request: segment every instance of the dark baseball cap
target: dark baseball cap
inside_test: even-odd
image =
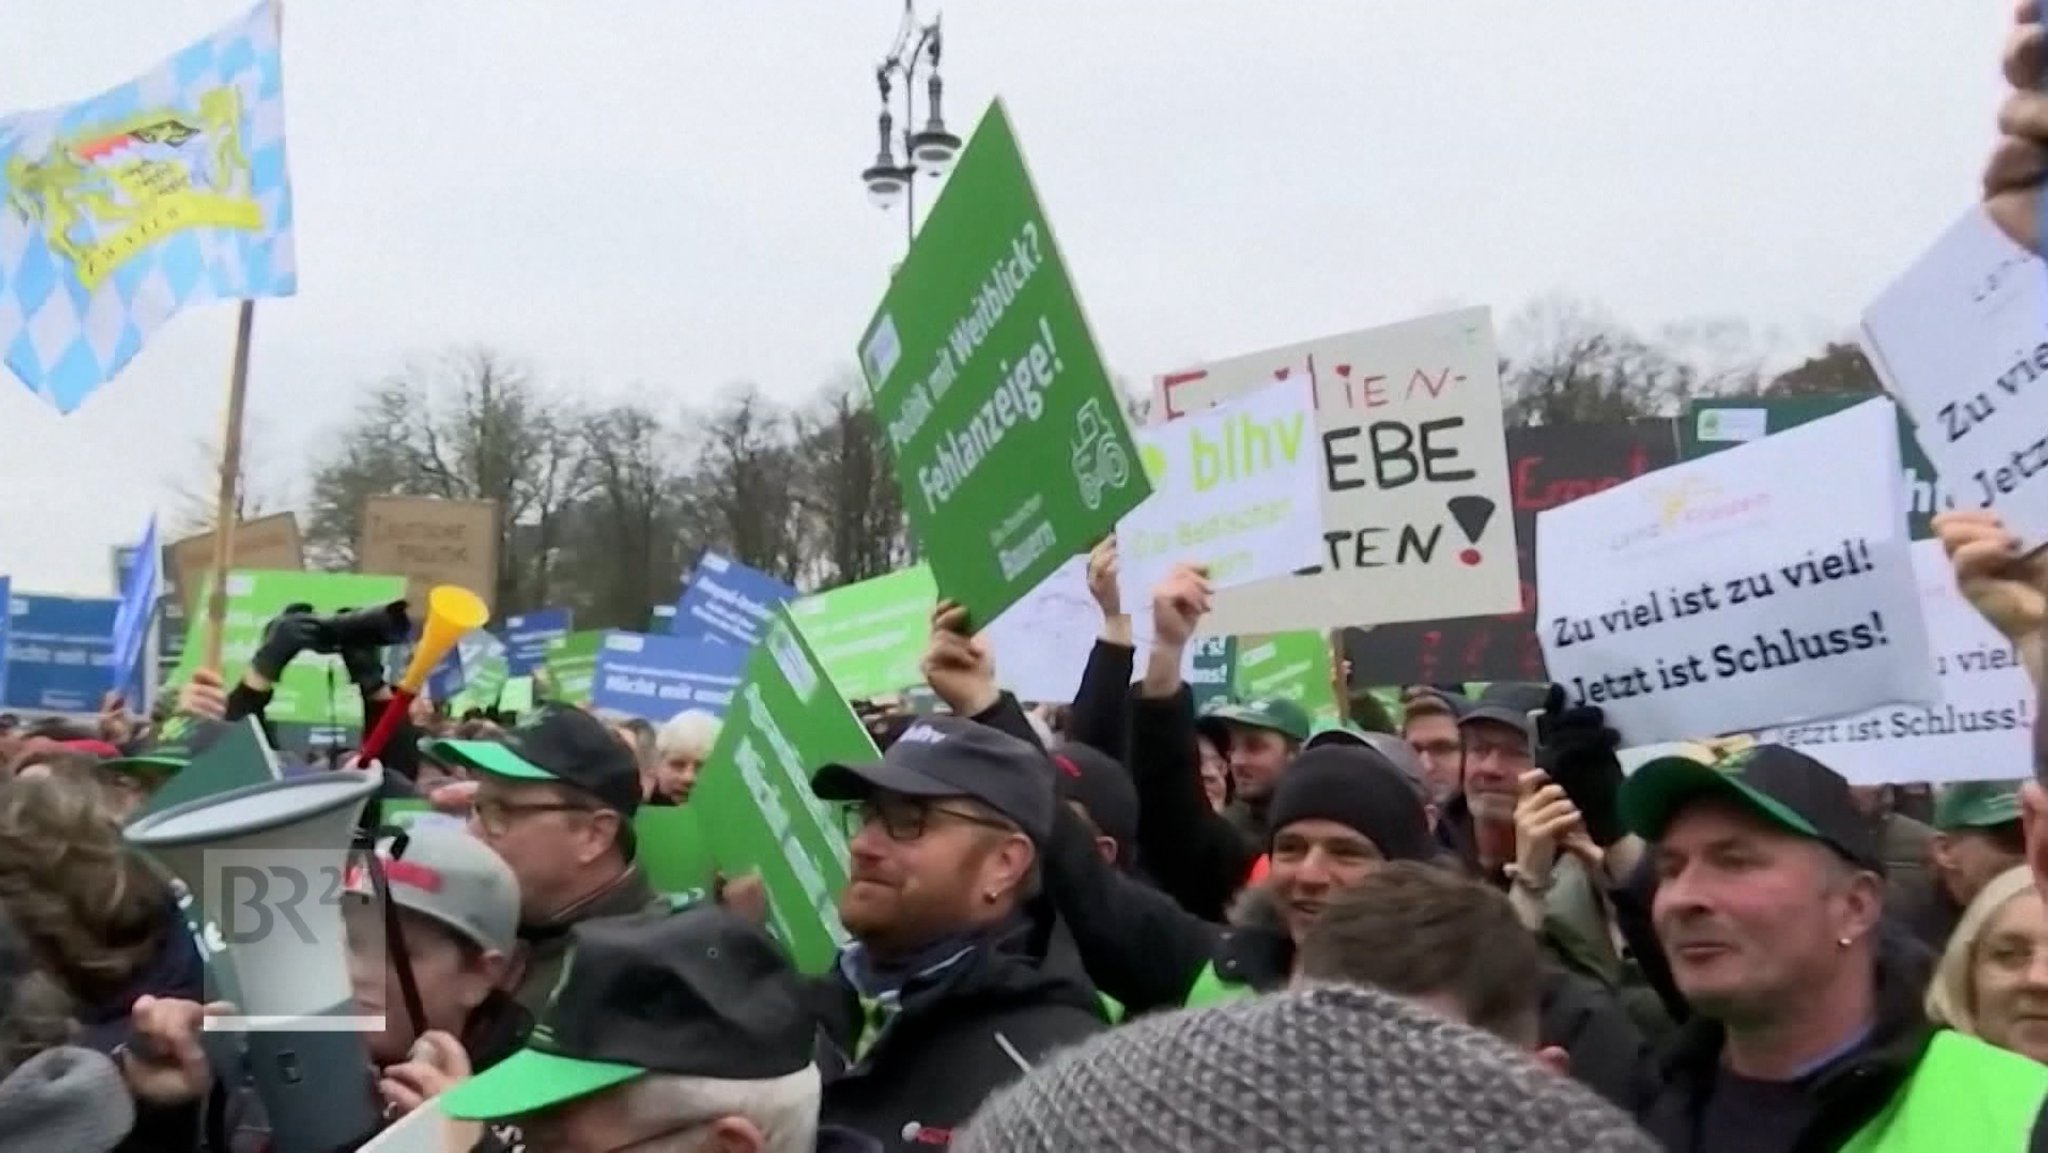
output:
[[[977,801],[1011,821],[1036,843],[1044,843],[1050,836],[1056,803],[1053,765],[1046,754],[1035,746],[978,722],[952,716],[936,715],[919,719],[900,734],[879,761],[860,765],[835,763],[822,766],[812,777],[813,793],[822,800],[840,802],[860,801],[878,790],[919,798],[961,797]]]
[[[1529,682],[1497,682],[1487,686],[1469,708],[1457,714],[1459,726],[1488,722],[1510,726],[1528,739],[1534,739],[1535,729],[1529,713],[1542,710],[1546,704],[1549,688],[1548,684]]]
[[[1934,806],[1933,823],[1936,829],[1945,832],[1973,829],[1994,828],[2019,822],[2021,818],[2019,783],[2015,781],[1966,781],[1951,784],[1941,789]]]
[[[1108,755],[1082,742],[1066,742],[1053,749],[1052,761],[1059,770],[1056,782],[1059,795],[1064,799],[1079,803],[1101,834],[1115,840],[1128,851],[1135,849],[1139,811],[1139,798],[1129,770]]]
[[[1875,829],[1854,803],[1848,782],[1838,773],[1813,758],[1782,745],[1762,744],[1723,754],[1711,763],[1685,755],[1661,757],[1647,762],[1626,778],[1619,793],[1619,812],[1627,829],[1652,842],[1661,838],[1674,817],[1690,803],[1714,797],[1738,805],[1765,822],[1792,834],[1820,841],[1860,868],[1882,873],[1884,869]]]
[[[436,740],[421,750],[432,759],[512,781],[557,783],[583,791],[629,819],[636,813],[643,793],[639,770],[631,750],[601,721],[583,710],[568,705],[546,705],[495,740]]]
[[[653,1074],[744,1081],[766,1080],[795,1073],[811,1064],[816,1024],[805,1003],[802,982],[772,940],[754,924],[713,904],[698,904],[679,911],[592,919],[572,927],[568,955],[556,987],[521,1050],[437,1097],[443,1113],[458,1120],[493,1120],[540,1112]]]
[[[1290,699],[1269,697],[1242,702],[1220,702],[1205,712],[1202,719],[1209,723],[1276,732],[1297,743],[1305,741],[1311,733],[1311,717],[1302,706]]]
[[[189,764],[212,748],[233,726],[226,722],[177,712],[158,725],[152,734],[121,755],[104,761],[101,767],[134,776],[166,779],[184,770]]]

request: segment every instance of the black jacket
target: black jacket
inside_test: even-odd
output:
[[[1905,937],[1886,934],[1880,941],[1876,966],[1876,1019],[1870,1039],[1862,1049],[1819,1074],[1809,1088],[1821,1104],[1814,1121],[1801,1136],[1794,1153],[1832,1153],[1885,1107],[1916,1067],[1935,1031],[1923,1012],[1922,998],[1929,975],[1919,954],[1901,948]],[[1718,1023],[1697,1016],[1683,1025],[1658,1064],[1653,1092],[1638,1114],[1639,1123],[1671,1153],[1741,1153],[1700,1147],[1698,1136],[1700,1118],[1715,1082],[1726,1033]]]
[[[974,945],[966,955],[928,978],[913,978],[902,989],[896,1013],[870,1033],[870,1007],[840,969],[809,983],[812,1008],[820,1025],[818,1064],[825,1081],[820,1120],[868,1135],[889,1152],[942,1147],[992,1093],[1019,1078],[1055,1050],[1106,1029],[1094,991],[1076,968],[1042,960],[1047,951],[1043,926],[1022,924]]]
[[[1162,890],[1193,915],[1207,921],[1223,921],[1231,899],[1244,884],[1263,846],[1263,814],[1233,807],[1234,818],[1212,811],[1201,784],[1192,694],[1185,685],[1174,697],[1161,699],[1134,697],[1131,702],[1131,766],[1139,803],[1138,845],[1140,857]]]

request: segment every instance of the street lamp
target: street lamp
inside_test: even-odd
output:
[[[872,203],[886,211],[900,204],[904,207],[907,238],[913,240],[916,232],[915,187],[919,175],[935,181],[944,177],[961,151],[962,141],[945,127],[942,111],[943,82],[938,72],[941,56],[941,29],[938,17],[926,24],[917,18],[914,0],[905,0],[903,19],[891,48],[876,70],[881,106],[878,118],[879,149],[875,162],[861,173]],[[902,163],[897,162],[897,138],[891,98],[900,81],[903,98]],[[922,128],[912,130],[917,121],[917,80],[925,67],[925,98],[927,117]]]

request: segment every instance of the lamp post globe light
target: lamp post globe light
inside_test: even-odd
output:
[[[943,82],[939,73],[941,54],[941,26],[937,16],[927,24],[918,18],[914,0],[905,0],[903,17],[892,46],[875,71],[881,101],[878,122],[879,149],[875,162],[861,173],[871,202],[885,211],[904,208],[907,239],[914,239],[916,228],[916,182],[920,176],[936,181],[945,176],[958,156],[963,142],[945,127],[942,110]],[[890,99],[900,89],[903,100],[902,132],[899,139]],[[925,121],[918,129],[917,86],[921,73],[925,82]]]

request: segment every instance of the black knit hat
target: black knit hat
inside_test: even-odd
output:
[[[1296,821],[1316,819],[1330,820],[1367,836],[1387,860],[1431,860],[1438,852],[1419,793],[1402,771],[1373,749],[1358,746],[1326,745],[1302,753],[1282,772],[1268,811],[1268,828],[1275,834]]]

